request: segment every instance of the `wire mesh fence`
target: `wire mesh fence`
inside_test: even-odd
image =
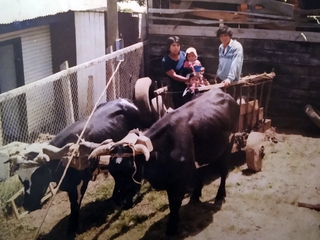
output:
[[[32,143],[38,138],[39,134],[46,134],[55,135],[65,127],[73,122],[84,118],[90,114],[95,104],[120,61],[120,66],[107,90],[105,92],[101,102],[113,100],[120,97],[132,100],[135,83],[139,77],[143,59],[143,43],[138,43],[129,47],[117,51],[83,64],[67,69],[48,77],[5,93],[0,94],[0,147],[14,141]]]

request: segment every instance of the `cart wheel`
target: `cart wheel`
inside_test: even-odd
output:
[[[305,111],[306,113],[313,122],[320,128],[320,111],[319,111],[315,108],[313,107],[309,104],[308,103],[305,107]]]
[[[143,127],[148,127],[154,122],[153,117],[153,115],[150,102],[150,98],[149,94],[151,83],[152,85],[152,81],[149,77],[146,77],[138,79],[135,85],[135,99],[134,103],[138,108],[140,112],[141,116],[141,120]]]
[[[158,96],[151,99],[151,107],[154,119],[157,120],[159,119],[167,113],[167,109],[163,102],[162,96],[160,95],[158,95]]]

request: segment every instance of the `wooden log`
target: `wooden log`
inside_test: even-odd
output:
[[[320,204],[315,204],[302,202],[298,202],[298,206],[301,207],[303,207],[318,211],[320,211]]]

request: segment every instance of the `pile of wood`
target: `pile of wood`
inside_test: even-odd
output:
[[[209,25],[222,24],[233,25],[237,24],[243,27],[252,28],[283,30],[295,30],[299,28],[320,29],[319,22],[317,19],[320,15],[319,9],[303,10],[300,6],[298,0],[277,1],[275,0],[224,0],[194,0],[172,1],[166,6],[150,0],[148,6],[149,19],[156,22],[163,21],[172,22],[176,25]]]

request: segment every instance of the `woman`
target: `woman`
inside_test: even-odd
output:
[[[167,48],[168,54],[162,58],[162,65],[165,72],[169,78],[170,82],[169,91],[172,92],[172,97],[174,108],[178,108],[183,104],[182,97],[183,92],[186,87],[186,83],[190,80],[184,76],[184,67],[183,67],[186,56],[185,52],[180,51],[180,38],[176,36],[168,37],[167,44]]]

